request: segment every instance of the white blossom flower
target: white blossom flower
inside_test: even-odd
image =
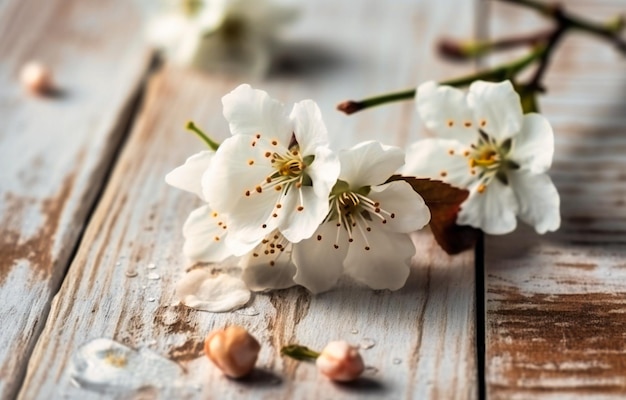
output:
[[[385,182],[404,163],[404,152],[399,148],[381,145],[377,142],[364,142],[340,154],[341,168],[339,179],[330,196],[330,210],[324,222],[310,238],[293,245],[293,260],[298,270],[293,281],[316,293],[329,290],[336,282],[343,272],[374,289],[399,289],[404,285],[409,273],[409,261],[416,251],[408,233],[421,229],[430,219],[430,213],[421,196],[415,192],[409,184],[403,181]]]
[[[170,60],[177,64],[190,65],[196,57],[204,32],[212,30],[219,22],[219,17],[214,8],[206,7],[203,0],[174,0],[172,1],[161,1],[159,13],[149,21],[146,30],[147,39],[154,45],[160,48]]]
[[[287,2],[274,0],[175,0],[169,2],[169,7],[164,7],[164,11],[148,25],[147,34],[149,40],[166,51],[169,58],[176,63],[208,69],[224,64],[224,70],[243,65],[252,66],[254,72],[262,74],[269,66],[271,59],[271,53],[278,31],[295,16],[295,7]]]
[[[183,235],[185,239],[183,250],[184,255],[192,261],[219,262],[232,255],[232,251],[228,248],[226,241],[228,230],[228,215],[216,213],[209,205],[204,205],[192,211],[183,226]],[[207,170],[215,153],[211,151],[201,151],[187,159],[184,165],[178,167],[165,176],[165,181],[172,186],[195,194],[202,199],[206,201],[201,185],[202,177]]]
[[[329,212],[328,196],[339,174],[339,160],[328,146],[327,132],[317,105],[312,100],[305,100],[295,104],[289,116],[281,103],[269,97],[266,92],[253,89],[248,85],[241,85],[223,98],[224,114],[229,123],[232,136],[221,144],[203,178],[203,193],[213,209],[229,216],[228,226],[230,246],[235,255],[243,255],[276,229],[290,242],[296,243],[312,235]]]
[[[440,86],[433,82],[426,82],[418,87],[416,99],[419,114],[428,129],[435,133],[440,138],[418,141],[409,147],[403,174],[439,179],[470,191],[469,197],[462,205],[457,220],[458,225],[470,225],[491,234],[504,234],[513,231],[516,226],[516,216],[534,227],[538,233],[557,230],[560,224],[559,201],[558,192],[546,172],[551,165],[554,151],[554,138],[551,126],[543,116],[535,113],[523,114],[519,96],[509,81],[498,83],[476,81],[470,87],[467,96],[461,90],[447,86]]]

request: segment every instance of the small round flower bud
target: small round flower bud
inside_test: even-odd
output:
[[[53,87],[52,74],[49,68],[38,62],[29,62],[22,67],[20,74],[21,81],[25,88],[31,92],[37,94],[44,94],[50,91]]]
[[[250,373],[253,369],[257,359],[260,348],[260,344],[248,331],[241,327],[237,326],[231,326],[224,329],[211,332],[205,339],[204,350],[209,359],[227,376],[231,378],[240,378]]]
[[[345,382],[357,379],[364,372],[364,363],[358,351],[357,347],[351,345],[344,341],[335,341],[327,344],[318,357],[316,363],[318,370],[332,380],[337,381]]]

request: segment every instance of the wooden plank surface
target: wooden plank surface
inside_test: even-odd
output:
[[[609,46],[587,36],[571,35],[555,56],[555,62],[547,78],[548,94],[541,99],[544,113],[552,123],[556,137],[555,160],[551,175],[561,195],[563,224],[559,232],[542,237],[527,229],[518,230],[514,235],[486,239],[487,305],[487,385],[489,397],[495,399],[558,398],[623,398],[626,394],[626,197],[626,97],[626,61]],[[493,34],[510,32],[516,29],[530,31],[541,23],[534,15],[498,3],[492,8]],[[571,10],[601,21],[624,10],[623,1],[565,3]]]
[[[349,286],[316,297],[298,288],[255,296],[252,305],[259,315],[203,313],[174,304],[174,284],[184,274],[181,227],[188,213],[201,204],[192,196],[164,185],[163,176],[203,146],[181,128],[190,117],[218,138],[227,136],[227,125],[221,116],[221,96],[239,84],[239,80],[198,74],[167,67],[151,82],[147,100],[53,305],[47,325],[34,352],[20,397],[26,399],[45,399],[51,396],[87,399],[115,396],[209,398],[365,398],[475,398],[477,394],[475,347],[473,257],[471,252],[452,258],[441,253],[427,232],[415,236],[419,254],[406,287],[398,292],[374,292]],[[415,84],[420,80],[450,76],[460,71],[434,59],[431,44],[442,34],[472,35],[473,3],[460,0],[453,5],[427,1],[394,2],[394,8],[374,0],[349,2],[321,1],[307,2],[300,24],[295,28],[281,61],[268,80],[254,83],[288,104],[309,97],[319,102],[334,144],[342,148],[372,137],[399,146],[418,137],[419,125],[411,102],[390,106],[347,118],[333,110],[339,101]],[[98,337],[110,338],[133,348],[147,348],[184,366],[181,376],[132,394],[90,390],[72,385],[69,369],[79,345]],[[374,346],[362,352],[369,367],[367,377],[355,385],[334,385],[317,375],[313,365],[301,364],[279,357],[278,348],[293,341],[319,349],[330,339],[345,339],[355,343],[368,340]],[[249,380],[238,382],[227,380],[201,354],[202,339],[212,329],[235,323],[249,328],[263,345],[257,370]],[[458,21],[449,25],[450,6],[457,8]]]
[[[137,19],[131,7],[122,6],[125,2],[40,1],[6,0],[0,3],[0,151],[0,317],[3,325],[0,341],[0,398],[10,398],[16,394],[24,376],[28,358],[45,322],[51,300],[61,283],[87,216],[120,140],[130,106],[149,61],[148,54],[136,34]],[[19,70],[23,64],[34,59],[42,61],[53,70],[57,86],[56,95],[44,98],[30,95],[19,85]]]

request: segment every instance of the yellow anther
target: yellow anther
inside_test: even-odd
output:
[[[298,176],[305,169],[305,165],[302,161],[295,159],[291,159],[283,164],[279,169],[279,173],[283,176]]]

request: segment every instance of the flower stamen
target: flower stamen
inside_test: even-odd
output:
[[[511,140],[507,139],[499,143],[481,129],[479,129],[479,136],[478,143],[470,145],[472,150],[469,155],[469,160],[470,173],[473,175],[477,174],[475,168],[480,168],[479,178],[483,181],[478,188],[478,193],[483,193],[490,182],[496,177],[504,184],[508,184],[507,171],[511,165],[516,164],[507,158],[511,148]]]

